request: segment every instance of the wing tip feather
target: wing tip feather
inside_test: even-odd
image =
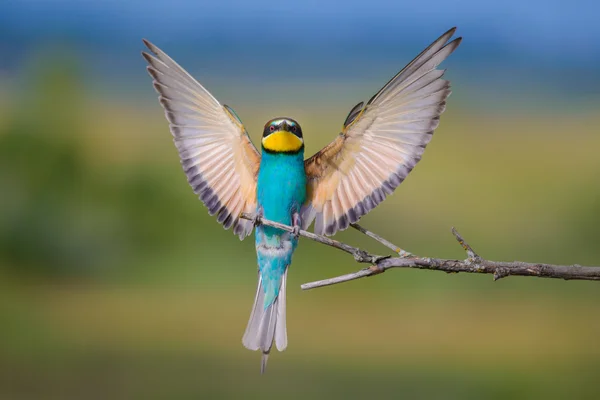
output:
[[[148,40],[144,38],[142,38],[142,41],[143,43],[147,48],[149,50],[154,54],[158,56],[160,53],[161,52],[159,48],[151,42]]]
[[[446,58],[452,54],[458,47],[462,42],[463,38],[461,37],[457,37],[459,38],[456,38],[445,45],[444,48],[450,48],[448,55],[447,54]]]

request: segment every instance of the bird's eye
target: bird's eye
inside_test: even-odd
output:
[[[297,132],[297,128],[294,124],[291,128],[291,130],[294,134],[295,133]]]
[[[272,124],[269,128],[270,132],[272,132],[276,129],[275,128]]]

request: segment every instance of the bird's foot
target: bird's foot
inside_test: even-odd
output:
[[[300,235],[301,220],[300,215],[299,213],[294,213],[292,216],[292,225],[293,229],[291,233],[295,239],[298,239]]]
[[[295,239],[298,239],[300,235],[300,226],[296,225],[292,227],[294,228],[293,229],[291,233]]]
[[[256,227],[260,225],[263,217],[263,212],[261,211],[257,211],[254,215],[251,221],[252,221],[254,227]]]

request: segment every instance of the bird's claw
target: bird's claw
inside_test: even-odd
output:
[[[254,227],[256,227],[260,225],[261,223],[262,215],[259,213],[255,213],[251,221],[252,221]]]

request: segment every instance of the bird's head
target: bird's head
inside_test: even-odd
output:
[[[264,128],[262,140],[262,146],[265,151],[273,153],[296,153],[304,149],[304,147],[302,131],[300,126],[295,120],[288,118],[276,118],[267,122]]]

